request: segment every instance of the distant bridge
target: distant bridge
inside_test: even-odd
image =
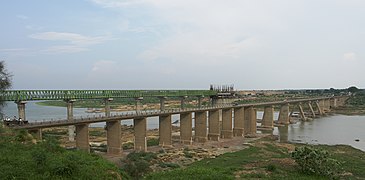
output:
[[[0,92],[0,99],[6,101],[22,101],[45,100],[65,100],[90,99],[97,99],[120,98],[129,98],[152,97],[194,97],[207,97],[216,95],[218,91],[210,90],[9,90],[7,91]]]

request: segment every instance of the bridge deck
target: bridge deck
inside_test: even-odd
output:
[[[320,98],[303,99],[283,101],[269,102],[260,103],[246,104],[232,106],[232,105],[219,106],[199,108],[183,109],[173,109],[162,111],[159,110],[155,111],[145,111],[129,113],[121,115],[117,115],[106,117],[108,116],[103,116],[86,118],[82,118],[74,119],[70,121],[66,119],[62,120],[51,121],[37,122],[33,122],[20,126],[13,127],[16,129],[31,129],[46,128],[73,125],[93,123],[112,121],[121,120],[141,118],[151,117],[156,116],[174,114],[188,113],[200,111],[207,111],[221,109],[229,108],[248,107],[253,106],[257,107],[259,106],[280,105],[288,103],[293,104],[304,102],[314,101],[328,99],[332,97],[322,97]]]
[[[0,99],[6,101],[21,101],[44,100],[54,100],[77,99],[93,99],[116,98],[127,98],[150,97],[170,97],[193,96],[210,96],[218,94],[216,91],[208,90],[10,90],[6,91],[0,92]]]

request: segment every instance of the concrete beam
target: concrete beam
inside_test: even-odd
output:
[[[222,109],[222,128],[221,137],[224,138],[228,139],[233,137],[232,122],[232,108],[227,108],[229,109]]]
[[[70,100],[65,100],[65,101],[67,104],[67,120],[69,121],[73,121],[73,103],[77,100],[68,99]],[[68,126],[69,141],[73,142],[74,140],[75,142],[75,126],[71,125],[72,126]]]
[[[244,111],[244,107],[236,107],[238,108],[234,108],[234,123],[233,132],[233,136],[237,136],[242,137],[244,133],[244,118],[245,120]]]
[[[89,137],[89,124],[79,124],[81,125],[76,125],[76,148],[80,150],[84,150],[85,151],[90,152]]]
[[[196,111],[195,114],[195,136],[194,140],[197,142],[206,142],[207,140],[207,112],[205,111]]]
[[[135,138],[134,145],[134,150],[139,151],[147,151],[147,119],[145,118],[140,118],[138,119],[134,119],[134,134]]]
[[[110,117],[110,102],[113,101],[113,98],[106,98],[105,100],[104,98],[105,108],[105,116]]]
[[[320,101],[316,101],[315,103],[318,111],[318,113],[320,116],[324,114],[323,110],[319,102]]]
[[[266,128],[270,128],[273,129],[274,127],[273,128],[274,114],[274,110],[273,106],[265,106],[264,108],[264,112],[262,120],[262,127]]]
[[[298,105],[298,106],[301,117],[302,120],[305,121],[308,119],[306,117],[302,106],[300,102]]]
[[[192,144],[192,113],[188,112],[189,113],[181,113],[180,116],[180,142],[184,144]]]
[[[220,135],[219,117],[219,110],[217,109],[218,110],[213,110],[209,111],[209,126],[208,139],[214,141],[219,141]]]
[[[107,154],[112,155],[121,155],[122,151],[121,136],[121,121],[119,120],[115,121],[110,121],[106,122],[107,138]]]
[[[314,110],[312,106],[312,102],[308,102],[308,105],[310,112],[311,113],[313,118],[315,118],[316,115]]]
[[[171,115],[166,115],[168,116],[159,116],[159,145],[163,147],[166,146],[172,146],[172,128],[171,119]]]
[[[288,124],[290,123],[289,110],[289,104],[285,104],[281,106],[279,116],[278,123],[281,124]]]
[[[256,122],[257,118],[256,111],[253,106],[249,106],[251,107],[246,107],[244,113],[245,118],[244,125],[244,136],[247,137],[252,137],[256,136],[257,125]]]

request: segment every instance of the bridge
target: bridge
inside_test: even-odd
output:
[[[122,153],[121,134],[121,120],[133,119],[134,127],[134,149],[138,151],[147,151],[147,117],[159,116],[159,142],[160,146],[173,146],[172,141],[172,131],[171,116],[174,114],[180,114],[180,142],[183,144],[190,144],[194,142],[219,141],[220,138],[228,139],[235,136],[242,137],[255,137],[258,129],[257,122],[257,108],[262,107],[264,112],[260,128],[273,129],[274,123],[286,125],[291,123],[291,117],[295,110],[299,111],[301,120],[306,121],[309,117],[313,118],[322,116],[333,108],[343,105],[347,97],[317,97],[319,98],[301,99],[271,102],[237,105],[227,104],[223,105],[218,103],[208,107],[203,107],[188,109],[183,106],[179,109],[173,109],[165,110],[164,104],[161,104],[160,110],[150,111],[142,111],[137,108],[135,112],[121,115],[110,116],[110,108],[107,102],[105,105],[105,115],[98,117],[82,118],[74,119],[73,114],[72,105],[74,101],[67,101],[68,105],[67,110],[68,114],[67,119],[55,121],[35,122],[20,126],[13,127],[17,129],[26,129],[34,134],[37,138],[41,139],[41,132],[42,128],[69,126],[69,140],[72,141],[76,140],[76,147],[81,150],[90,151],[89,140],[89,125],[93,123],[102,122],[106,122],[107,140],[107,153],[111,155],[119,155]],[[19,114],[25,117],[25,103],[23,108],[20,102],[18,105]],[[274,106],[280,108],[278,120],[274,120]],[[304,112],[304,106],[308,108],[308,112]],[[194,118],[194,131],[192,124]]]

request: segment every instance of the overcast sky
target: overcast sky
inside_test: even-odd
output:
[[[9,0],[0,2],[0,59],[5,61],[8,69],[13,75],[13,89],[208,89],[210,84],[234,84],[236,89],[271,89],[344,88],[351,86],[365,87],[365,0],[359,0],[63,0],[55,1],[33,0]]]

